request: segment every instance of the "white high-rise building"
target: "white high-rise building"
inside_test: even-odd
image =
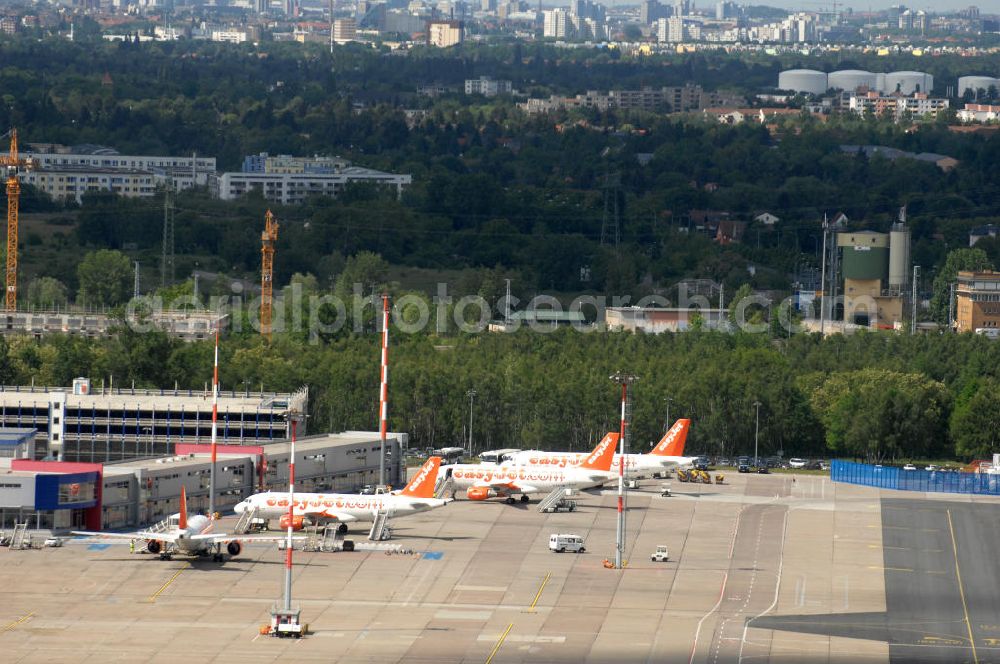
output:
[[[568,36],[570,22],[568,12],[563,9],[556,9],[543,11],[543,37],[564,38]]]
[[[342,44],[355,41],[357,33],[356,28],[356,22],[354,18],[334,19],[333,26],[333,40],[335,43]]]
[[[685,32],[683,16],[673,16],[667,19],[667,41],[673,43],[680,43],[685,41]]]

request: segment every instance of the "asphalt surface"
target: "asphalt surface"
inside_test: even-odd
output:
[[[886,642],[889,646],[889,661],[894,664],[975,664],[1000,663],[1000,575],[997,564],[1000,547],[999,516],[995,504],[921,500],[915,496],[904,498],[883,498],[880,504],[886,612],[850,612],[821,615],[766,616],[750,622],[757,628]]]

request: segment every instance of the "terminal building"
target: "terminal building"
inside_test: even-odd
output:
[[[0,427],[32,428],[38,431],[36,456],[66,461],[100,463],[174,454],[179,443],[210,443],[212,423],[211,390],[162,390],[114,387],[91,389],[90,380],[80,378],[69,388],[26,386],[0,386]],[[218,443],[230,445],[259,445],[286,439],[290,436],[292,420],[307,412],[308,402],[307,387],[292,393],[283,393],[220,391],[218,402]],[[299,432],[305,434],[304,420],[300,419]]]
[[[211,465],[209,444],[178,444],[174,455],[112,463],[92,463],[0,458],[0,530],[9,531],[18,523],[27,523],[29,528],[62,530],[77,529],[98,530],[136,528],[156,523],[179,511],[181,488],[186,490],[189,513],[206,513],[208,509]],[[304,437],[296,442],[296,489],[305,492],[334,492],[353,493],[379,482],[380,434],[353,431]],[[287,490],[290,443],[284,440],[261,445],[217,445],[215,508],[220,514],[229,511],[241,500],[258,491]],[[406,434],[388,434],[386,449],[386,476],[388,485],[401,486],[406,471],[400,448],[406,444]]]

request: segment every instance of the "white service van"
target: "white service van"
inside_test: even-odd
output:
[[[583,537],[575,534],[550,534],[549,546],[550,550],[561,553],[567,551],[578,553],[584,552],[585,550]]]

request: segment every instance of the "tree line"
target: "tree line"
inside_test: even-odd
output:
[[[409,433],[413,447],[461,446],[468,438],[469,390],[473,388],[473,440],[476,450],[510,447],[585,450],[618,425],[619,389],[609,378],[618,369],[640,376],[633,390],[632,449],[646,450],[678,416],[692,418],[688,451],[729,456],[753,451],[756,401],[760,403],[760,454],[845,457],[875,461],[917,458],[982,458],[1000,450],[1000,344],[975,335],[928,335],[862,334],[826,338],[802,334],[786,339],[743,333],[728,334],[697,330],[656,335],[566,330],[546,334],[524,329],[512,334],[392,334],[389,428]],[[224,389],[294,390],[306,384],[310,390],[310,431],[373,430],[377,425],[379,338],[373,331],[309,343],[291,334],[276,334],[270,344],[249,330],[223,338],[221,350],[221,382]],[[41,340],[17,337],[0,340],[0,378],[4,383],[66,386],[77,376],[140,386],[203,389],[212,376],[212,343],[183,343],[158,332],[139,333],[123,326],[106,340],[54,335]]]

